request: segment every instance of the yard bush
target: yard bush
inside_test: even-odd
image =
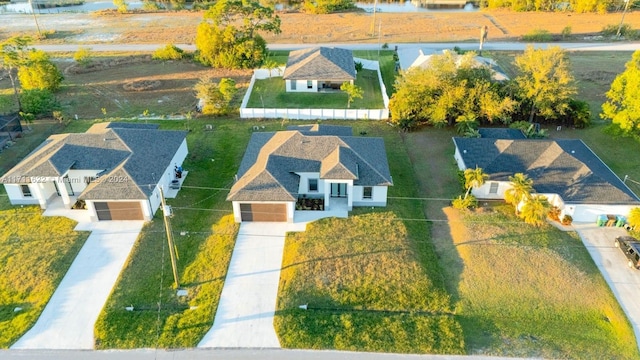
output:
[[[452,205],[455,209],[466,210],[474,208],[478,207],[477,206],[478,202],[475,196],[473,195],[468,195],[466,198],[462,196],[458,196],[457,198],[452,201]]]
[[[152,55],[152,59],[165,61],[170,60],[179,60],[185,57],[186,54],[183,50],[172,44],[167,44],[165,47],[157,49]]]
[[[611,24],[606,26],[601,30],[601,34],[606,37],[612,37],[617,36],[618,28],[620,27],[620,32],[620,36],[626,39],[631,40],[635,40],[640,39],[640,31],[633,29],[630,24],[623,24],[622,27],[619,26],[619,24]]]
[[[80,46],[78,49],[74,54],[73,59],[79,64],[83,66],[87,66],[88,65],[92,62],[92,58],[91,49],[89,48]]]
[[[36,117],[48,116],[54,110],[58,108],[58,103],[53,93],[48,90],[39,90],[25,90],[21,92],[20,99],[23,113],[32,114]]]

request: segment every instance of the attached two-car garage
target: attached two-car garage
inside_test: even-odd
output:
[[[99,221],[110,220],[144,220],[143,212],[140,201],[131,202],[115,201],[109,202],[94,202],[93,204]]]
[[[242,203],[240,205],[241,221],[268,222],[287,222],[287,203]]]

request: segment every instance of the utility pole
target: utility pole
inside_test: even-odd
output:
[[[159,187],[161,200],[161,204],[163,212],[163,215],[167,238],[171,260],[172,267],[174,280],[176,289],[180,287],[177,269],[176,256],[175,246],[173,240],[173,236],[170,221],[170,213],[169,209],[166,204],[163,189],[161,185]]]
[[[29,3],[31,8],[35,23],[37,28],[39,38],[40,37],[42,37],[41,31],[39,26],[35,12],[35,9],[34,9],[32,0],[29,0]]]
[[[625,0],[625,6],[623,12],[622,18],[616,34],[616,38],[619,38],[621,34],[621,30],[623,25],[625,15],[627,11],[630,1],[629,0]]]
[[[380,60],[380,50],[381,32],[381,20],[379,21],[378,32],[378,47],[377,45],[378,53],[378,60]]]
[[[375,25],[377,9],[377,0],[374,1],[373,16],[373,20],[372,20],[370,32],[372,37],[375,36]]]

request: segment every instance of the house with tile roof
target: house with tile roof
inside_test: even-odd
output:
[[[287,92],[315,92],[333,90],[339,90],[340,86],[345,82],[349,82],[353,84],[356,78],[356,72],[354,58],[351,50],[337,48],[319,47],[297,50],[290,52],[283,76],[285,83]]]
[[[188,152],[185,131],[173,131],[159,130],[156,124],[112,123],[100,123],[94,125],[84,133],[53,134],[19,163],[0,178],[7,192],[10,202],[15,205],[39,205],[43,210],[55,203],[61,203],[67,209],[79,209],[74,211],[88,211],[90,220],[150,220],[160,205],[160,187],[167,193],[177,176],[176,168],[180,168]]]
[[[533,180],[533,186],[536,192],[546,196],[551,204],[561,209],[561,216],[570,215],[574,221],[585,222],[595,222],[599,215],[618,215],[627,216],[632,208],[640,206],[640,200],[608,166],[581,140],[571,139],[532,139],[487,137],[481,138],[462,138],[454,137],[453,141],[455,145],[455,159],[460,170],[477,167],[482,168],[489,178],[482,187],[473,189],[472,193],[479,199],[504,199],[504,193],[511,186],[508,178],[516,173],[523,173]]]
[[[383,139],[379,138],[353,136],[351,127],[315,125],[313,126],[289,127],[287,131],[269,132],[257,132],[253,134],[248,145],[236,176],[236,180],[227,197],[233,204],[234,215],[236,222],[249,221],[282,221],[293,222],[296,212],[296,204],[305,199],[317,199],[321,203],[322,211],[331,211],[332,208],[345,207],[349,210],[354,206],[387,206],[387,190],[393,183],[390,173]]]

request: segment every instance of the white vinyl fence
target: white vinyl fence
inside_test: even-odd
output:
[[[250,82],[248,90],[243,99],[240,109],[240,118],[281,118],[301,120],[332,119],[338,119],[353,120],[360,119],[385,120],[389,118],[389,100],[380,70],[379,63],[376,61],[357,58],[353,58],[355,62],[361,62],[364,69],[373,70],[377,72],[385,109],[311,109],[307,108],[303,109],[291,108],[246,108],[256,79],[264,79],[269,77],[269,70],[265,69],[259,69],[255,70]],[[272,71],[272,76],[280,76],[284,71],[284,66],[279,69]]]

